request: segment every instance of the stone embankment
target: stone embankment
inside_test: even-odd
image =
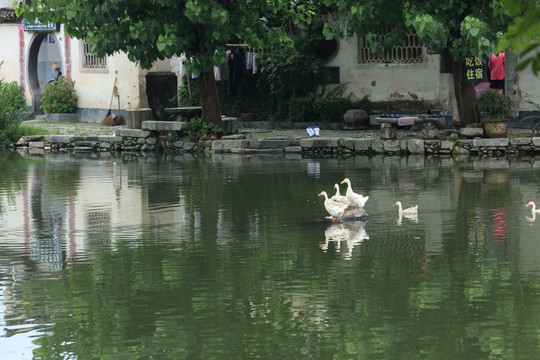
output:
[[[218,140],[194,142],[178,140],[182,138],[175,135],[160,136],[159,131],[123,129],[117,131],[115,135],[84,136],[68,135],[25,136],[12,147],[34,153],[55,152],[125,152],[210,153],[259,154],[301,154],[305,156],[328,156],[381,154],[392,155],[402,155],[413,154],[459,156],[467,155],[490,156],[518,155],[540,153],[540,137],[525,137],[490,139],[484,138],[460,138],[455,134],[443,134],[444,139],[428,139],[403,137],[385,140],[377,136],[377,131],[354,132],[354,135],[368,137],[351,137],[342,132],[331,137],[324,136],[314,137],[284,136],[275,135],[271,132],[262,133],[265,137],[257,137],[260,133],[248,133],[226,136]]]

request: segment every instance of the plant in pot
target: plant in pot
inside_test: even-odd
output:
[[[75,89],[74,82],[63,76],[61,76],[54,81],[50,82],[45,86],[42,97],[41,109],[46,115],[55,114],[74,114],[70,116],[57,116],[50,119],[55,120],[64,120],[69,121],[76,116],[75,113],[77,105],[78,97]]]
[[[202,118],[198,117],[194,117],[184,124],[183,129],[188,135],[190,139],[196,141],[205,136],[206,136],[206,125]]]
[[[223,130],[217,125],[213,123],[206,123],[202,118],[198,117],[194,117],[184,125],[183,130],[187,133],[191,140],[197,141],[201,139],[217,139]]]
[[[505,95],[489,91],[476,100],[476,107],[479,113],[486,137],[493,138],[507,137],[508,124],[509,120],[514,117],[517,106],[515,102],[509,97]]]
[[[224,130],[217,125],[213,123],[205,123],[206,131],[206,135],[204,138],[207,140],[213,140],[218,138],[223,131]]]

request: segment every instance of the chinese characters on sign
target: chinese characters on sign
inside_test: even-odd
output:
[[[465,59],[465,70],[467,81],[471,81],[478,82],[487,81],[487,70],[486,65],[481,58],[477,57],[470,57]]]
[[[28,32],[48,32],[59,31],[60,29],[59,23],[53,23],[49,22],[45,24],[40,23],[39,19],[37,19],[32,23],[28,22],[25,18],[24,20],[24,30]]]

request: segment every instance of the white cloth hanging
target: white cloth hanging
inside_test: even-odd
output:
[[[252,55],[252,73],[255,74],[256,74],[258,70],[257,65],[257,61],[256,61],[258,54],[254,52]]]
[[[193,72],[191,76],[192,79],[196,79],[197,78],[197,74],[196,76]],[[190,57],[190,62],[194,63],[193,62],[193,57]]]
[[[179,73],[178,75],[181,80],[187,73],[186,69],[184,64],[187,59],[184,53],[183,52],[179,58],[178,57],[179,67]]]
[[[249,51],[246,54],[246,69],[250,70],[252,69],[253,61],[253,53]]]

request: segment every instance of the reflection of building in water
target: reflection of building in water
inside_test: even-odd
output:
[[[318,162],[308,162],[307,167],[308,165],[307,172],[308,176],[319,178],[320,176],[320,163]]]
[[[86,217],[86,230],[87,236],[86,241],[89,246],[98,246],[107,245],[111,243],[111,209],[100,209],[92,208],[94,209],[89,209],[85,215]]]

